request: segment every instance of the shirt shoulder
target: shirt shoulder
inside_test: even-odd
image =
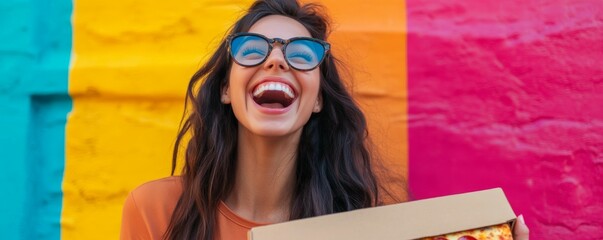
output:
[[[171,218],[174,209],[182,192],[181,178],[173,176],[147,182],[141,185],[130,192],[124,204],[122,218],[121,239],[160,239],[166,230]]]
[[[156,203],[161,203],[161,200],[165,200],[169,201],[175,198],[177,200],[182,192],[181,178],[178,176],[172,176],[164,178],[150,181],[143,184],[134,189],[131,193],[139,202],[143,202]]]

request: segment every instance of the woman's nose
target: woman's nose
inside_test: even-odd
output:
[[[273,48],[270,53],[264,64],[264,68],[268,70],[277,68],[286,71],[290,70],[289,66],[286,61],[285,58],[284,54],[281,47],[273,47]]]

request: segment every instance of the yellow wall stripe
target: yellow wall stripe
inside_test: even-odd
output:
[[[69,92],[73,98],[73,111],[67,124],[66,170],[63,184],[64,202],[62,233],[64,239],[118,239],[122,203],[127,192],[144,181],[169,175],[171,152],[177,125],[183,110],[183,97],[188,80],[203,60],[212,50],[234,19],[249,5],[249,1],[158,1],[109,0],[105,1],[74,1],[73,30],[74,34],[72,70],[70,76]]]

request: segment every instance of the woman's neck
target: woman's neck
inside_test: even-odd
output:
[[[283,137],[262,137],[253,134],[240,125],[238,137],[236,177],[235,184],[232,191],[224,202],[238,215],[246,219],[257,222],[274,223],[289,220],[289,212],[294,185],[297,150],[301,134],[301,129],[293,134]]]

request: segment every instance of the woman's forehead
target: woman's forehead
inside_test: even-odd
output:
[[[249,30],[249,32],[261,34],[269,38],[276,38],[289,39],[295,37],[311,37],[311,35],[307,29],[303,25],[297,21],[291,18],[279,15],[271,15],[262,18],[255,23]]]

